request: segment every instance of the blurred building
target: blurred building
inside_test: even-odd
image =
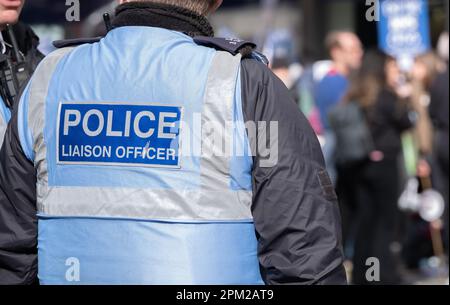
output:
[[[344,29],[356,32],[361,38],[367,47],[377,46],[376,22],[369,22],[365,19],[367,8],[365,0],[224,0],[223,7],[211,18],[217,33],[254,40],[263,48],[267,38],[272,32],[282,30],[290,31],[300,58],[304,61],[312,61],[326,57],[323,42],[326,33],[331,30]],[[34,25],[42,36],[50,37],[47,39],[70,38],[84,36],[91,36],[103,32],[102,19],[102,14],[105,10],[112,13],[114,0],[80,0],[81,22],[67,22],[65,16],[68,8],[65,0],[34,0],[27,2],[23,17],[25,21]],[[448,0],[428,0],[430,7],[430,16],[433,42],[435,43],[439,35],[444,29],[448,29]]]

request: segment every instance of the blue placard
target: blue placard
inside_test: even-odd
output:
[[[389,54],[395,57],[413,57],[427,52],[431,47],[428,8],[426,0],[381,0],[380,7],[380,21],[378,22],[379,44],[380,49]]]
[[[57,164],[63,164],[139,166],[180,168],[180,138],[182,115],[182,107],[154,105],[107,103],[70,103],[60,103],[57,131]]]

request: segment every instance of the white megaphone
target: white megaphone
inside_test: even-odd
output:
[[[417,178],[412,178],[410,179],[409,179],[405,188],[398,201],[398,203],[399,209],[403,211],[416,213],[419,211],[420,207],[421,201],[420,197],[418,193],[419,182]]]
[[[443,196],[438,192],[432,189],[428,189],[419,195],[420,201],[419,214],[422,219],[430,223],[439,220],[443,216],[445,209],[445,202]]]

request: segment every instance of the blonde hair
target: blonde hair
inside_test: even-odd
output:
[[[428,88],[432,85],[436,76],[440,72],[441,68],[440,69],[441,65],[445,65],[439,60],[439,57],[433,52],[427,52],[427,53],[420,55],[416,58],[416,62],[419,62],[423,64],[426,69],[427,73],[427,75],[425,81],[425,87]]]

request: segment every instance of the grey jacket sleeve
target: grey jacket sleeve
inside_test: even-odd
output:
[[[276,163],[268,168],[262,166],[266,156],[258,149],[261,145],[260,141],[265,138],[260,133],[254,138],[249,134],[252,149],[257,152],[252,175],[253,183],[253,204],[252,209],[258,241],[259,260],[264,281],[268,284],[346,284],[346,277],[343,265],[343,258],[340,217],[337,199],[331,182],[325,170],[323,156],[317,139],[307,120],[301,113],[284,85],[266,66],[254,60],[247,59],[242,61],[241,73],[243,109],[245,121],[264,122],[269,126],[271,121],[278,122],[278,157]],[[264,144],[269,147],[269,136]]]
[[[36,177],[33,164],[26,158],[22,150],[18,134],[17,123],[17,113],[15,112],[12,117],[7,130],[4,143],[0,152],[0,284],[33,284],[37,283],[37,227],[36,204]]]

